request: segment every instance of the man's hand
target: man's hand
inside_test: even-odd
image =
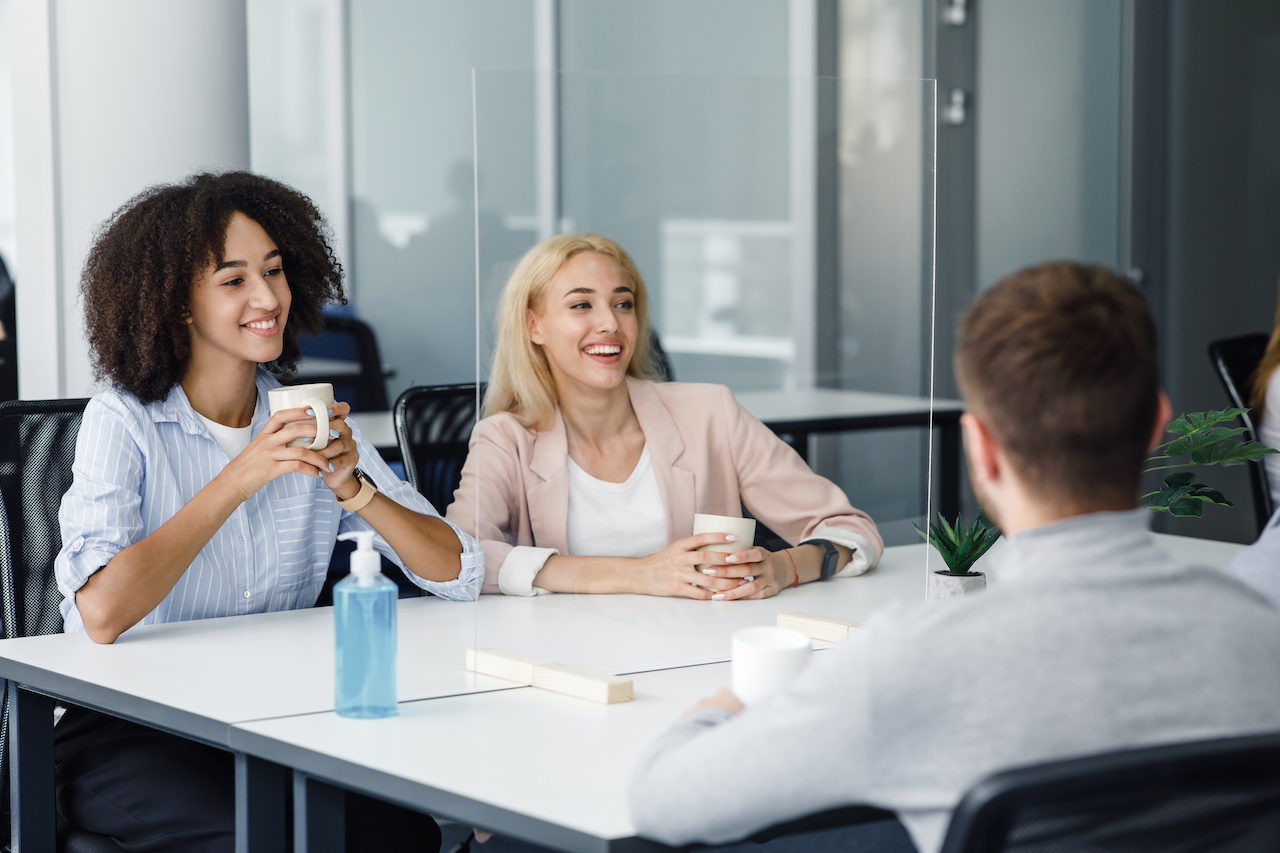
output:
[[[703,709],[721,709],[733,714],[741,713],[744,706],[737,696],[730,689],[724,688],[711,697],[702,699],[683,713],[682,717]]]

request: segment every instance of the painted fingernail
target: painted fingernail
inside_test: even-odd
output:
[[[702,569],[703,574],[715,576],[716,570],[712,568],[706,568]]]
[[[330,429],[329,434],[330,438],[336,439],[339,438],[339,434],[336,430]]]
[[[751,579],[740,579],[738,583],[738,587],[739,586],[745,585],[751,582]]]
[[[726,542],[732,542],[737,541],[739,537],[735,535],[730,533],[731,534],[726,534],[725,539]]]
[[[330,474],[336,472],[336,468],[334,464],[330,463],[328,467],[329,467]]]
[[[306,415],[314,417],[315,415],[315,411],[311,408],[307,408],[305,414],[306,412]]]
[[[717,593],[712,596],[712,600],[724,600],[726,596],[724,593]]]
[[[332,408],[328,408],[327,411],[328,415],[332,416],[334,413],[334,409]]]
[[[726,557],[726,562],[729,563],[737,562],[739,559],[737,555],[730,555]]]

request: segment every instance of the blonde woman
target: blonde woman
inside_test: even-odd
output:
[[[474,430],[461,484],[446,517],[478,537],[486,554],[485,592],[527,595],[549,592],[636,593],[721,600],[770,597],[785,587],[840,574],[860,574],[876,564],[884,547],[871,518],[853,507],[839,487],[810,471],[797,454],[738,404],[722,385],[652,382],[645,285],[630,256],[613,241],[595,234],[553,237],[530,250],[515,269],[501,297],[497,322],[497,346],[482,419]],[[691,534],[695,512],[739,516],[743,507],[795,546],[775,553],[756,547],[734,554],[697,549],[733,541],[727,534]]]

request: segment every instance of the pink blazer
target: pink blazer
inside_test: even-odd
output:
[[[845,494],[832,482],[812,472],[796,452],[738,404],[727,387],[712,384],[660,383],[627,379],[630,399],[646,440],[667,517],[668,543],[692,535],[694,512],[740,517],[742,506],[793,545],[824,527],[839,528],[862,536],[875,552],[866,556],[868,567],[876,565],[884,546],[871,517],[851,506]],[[506,412],[481,420],[474,429],[460,485],[446,514],[448,519],[479,540],[487,556],[483,592],[499,593],[498,576],[502,563],[515,545],[553,548],[567,555],[568,473],[567,435],[559,410],[551,427],[542,433],[525,427]]]

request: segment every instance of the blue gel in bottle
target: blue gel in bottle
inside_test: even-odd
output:
[[[379,718],[397,714],[396,671],[396,610],[398,591],[396,584],[381,574],[381,558],[372,546],[373,531],[359,531],[341,535],[340,539],[357,539],[357,550],[351,554],[351,574],[335,585],[333,594],[335,622],[335,702],[337,715],[356,718]]]

